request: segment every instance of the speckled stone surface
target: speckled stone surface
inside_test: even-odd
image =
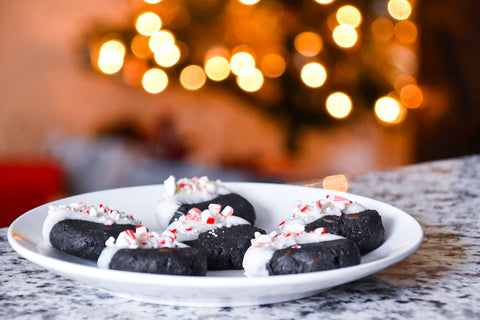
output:
[[[6,239],[7,228],[0,229],[0,319],[163,319],[178,318],[183,320],[192,319],[357,319],[480,319],[480,214],[480,155],[463,158],[426,163],[384,172],[376,172],[351,178],[349,191],[389,203],[409,213],[420,222],[424,230],[424,241],[418,250],[408,258],[389,268],[373,275],[309,298],[271,305],[231,308],[202,308],[176,307],[152,304],[124,299],[82,283],[52,273],[24,259],[12,250]]]

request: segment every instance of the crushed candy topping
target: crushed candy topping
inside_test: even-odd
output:
[[[106,225],[111,225],[115,223],[122,224],[131,224],[136,225],[141,224],[141,222],[133,218],[133,216],[125,214],[125,213],[100,203],[98,206],[88,206],[83,202],[76,202],[69,205],[70,206],[62,205],[53,205],[49,206],[48,213],[49,216],[55,216],[74,219],[83,219],[105,224]]]
[[[183,178],[176,181],[175,177],[171,175],[164,182],[164,186],[167,194],[171,196],[180,193],[196,193],[194,192],[203,193],[206,195],[211,195],[216,193],[218,189],[222,182],[219,180],[214,181],[205,176],[200,177],[194,177],[190,179],[186,178]]]
[[[200,233],[217,229],[223,227],[230,227],[234,225],[245,224],[249,224],[245,219],[233,215],[234,209],[229,206],[225,206],[222,210],[222,206],[218,204],[210,204],[207,209],[201,211],[197,208],[190,209],[187,214],[181,216],[170,224],[167,229],[176,231],[174,233],[180,240],[178,241],[188,241],[196,239]]]
[[[183,247],[184,245],[177,242],[174,230],[166,230],[160,235],[155,232],[148,232],[146,228],[142,225],[139,225],[135,231],[129,229],[124,231],[119,234],[117,238],[111,237],[105,243],[107,247],[120,249],[125,248],[133,249],[140,248],[148,249],[149,248],[162,248]]]
[[[366,209],[358,203],[357,203],[343,197],[335,195],[334,196],[328,195],[323,199],[306,203],[298,201],[291,208],[292,213],[289,219],[300,219],[304,221],[304,223],[308,223],[327,215],[332,215],[339,216],[343,214],[351,214],[360,212]]]
[[[255,238],[251,240],[252,246],[256,248],[263,248],[275,251],[289,247],[300,248],[302,244],[322,241],[326,241],[342,237],[325,233],[325,228],[318,228],[313,231],[309,232],[304,231],[296,232],[284,232],[278,233],[274,231],[267,234],[262,234],[258,232],[255,232]]]

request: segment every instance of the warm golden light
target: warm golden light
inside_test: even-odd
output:
[[[387,6],[389,14],[394,18],[398,20],[403,20],[408,19],[411,13],[412,9],[412,8],[410,4],[407,0],[390,0]]]
[[[390,97],[383,97],[379,99],[375,102],[374,110],[375,114],[378,119],[383,122],[392,124],[397,123],[402,116],[402,106],[394,99]]]
[[[317,63],[309,63],[302,68],[301,73],[301,78],[304,83],[308,86],[313,88],[317,88],[323,85],[327,78],[327,74],[325,68],[321,64]]]
[[[349,188],[349,182],[347,176],[342,174],[338,174],[340,175],[334,175],[328,176],[323,179],[322,184],[323,189],[329,190],[333,190],[343,192],[347,192]]]
[[[230,63],[230,67],[233,74],[240,76],[249,74],[255,66],[255,61],[252,55],[246,52],[239,52],[235,54],[231,57]]]
[[[254,92],[259,90],[262,86],[264,82],[264,78],[263,75],[260,70],[254,68],[252,69],[248,69],[251,71],[248,73],[242,73],[242,75],[238,76],[237,79],[237,83],[239,87],[245,91],[250,92]]]
[[[137,18],[136,23],[136,28],[139,33],[143,35],[149,36],[160,29],[162,25],[162,21],[158,15],[152,12],[147,12],[142,14]]]
[[[175,39],[174,35],[170,32],[165,30],[161,30],[153,33],[150,38],[148,44],[149,47],[152,52],[155,52],[159,46],[168,43],[174,44],[175,43]]]
[[[230,55],[230,51],[224,46],[219,45],[215,45],[208,49],[208,50],[205,56],[205,60],[207,60],[211,58],[216,56],[223,57],[227,59],[228,59]]]
[[[131,49],[134,55],[139,58],[144,59],[145,59],[149,58],[152,54],[152,52],[149,47],[149,37],[138,34],[132,39],[131,44]]]
[[[350,5],[346,5],[341,7],[337,10],[336,16],[337,20],[340,24],[345,24],[350,25],[355,28],[355,27],[359,26],[362,20],[362,17],[360,11],[355,7]]]
[[[321,37],[317,34],[313,32],[302,32],[295,37],[294,42],[294,46],[297,51],[304,56],[308,57],[312,57],[318,54],[321,50],[323,46],[323,42]]]
[[[230,72],[230,67],[229,63],[227,59],[221,56],[215,56],[210,58],[209,58],[205,64],[205,71],[208,77],[209,78],[214,81],[221,81],[225,79],[229,76]]]
[[[341,47],[345,48],[349,48],[355,45],[356,42],[358,37],[355,28],[350,25],[346,24],[341,24],[336,27],[333,32],[333,38],[336,44]]]
[[[404,86],[412,84],[415,85],[417,84],[416,79],[412,76],[408,74],[401,74],[397,76],[396,76],[393,82],[393,85],[397,93],[401,93],[400,92]]]
[[[418,108],[422,105],[423,101],[423,92],[418,86],[410,84],[412,85],[407,85],[401,89],[400,94],[400,99],[403,105],[404,105],[408,108],[409,108],[413,109]]]
[[[101,47],[97,63],[99,69],[103,72],[107,74],[113,74],[119,71],[123,66],[126,49],[122,42],[115,40],[111,40],[104,43]]]
[[[416,40],[418,32],[416,25],[412,22],[408,20],[403,20],[398,22],[397,22],[394,28],[394,32],[396,36],[401,42],[408,43],[412,43]]]
[[[261,68],[265,76],[272,78],[280,77],[285,71],[286,67],[286,63],[284,59],[281,55],[277,54],[269,54],[265,56],[264,56],[261,62]]]
[[[191,65],[186,67],[181,71],[180,76],[180,82],[183,87],[188,90],[197,90],[201,88],[205,84],[206,80],[206,76],[204,70],[200,66],[196,65]]]
[[[257,3],[261,0],[238,0],[242,3],[246,5],[252,5]]]
[[[351,100],[348,95],[342,92],[335,92],[328,96],[326,103],[326,108],[329,114],[335,118],[340,119],[347,117],[350,113],[352,109],[352,104]]]
[[[152,4],[156,4],[161,2],[163,0],[143,0],[147,3]]]
[[[150,93],[154,94],[162,92],[167,86],[168,82],[168,77],[166,73],[162,70],[157,68],[153,68],[146,71],[142,79],[142,84],[145,90]]]
[[[322,4],[329,4],[333,2],[335,0],[315,0],[317,3]]]
[[[178,47],[174,44],[172,43],[166,43],[159,45],[156,49],[154,53],[154,58],[157,63],[161,66],[166,67],[170,67],[174,65],[179,61],[180,57],[180,51]]]
[[[394,32],[394,26],[391,20],[381,17],[383,18],[378,18],[374,20],[371,26],[371,30],[374,37],[374,38],[382,41],[386,41],[390,40],[393,36]]]

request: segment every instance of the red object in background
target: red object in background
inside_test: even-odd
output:
[[[65,183],[63,171],[59,165],[53,162],[25,162],[20,161],[18,162],[0,162],[0,227],[7,227],[20,215],[38,206],[61,197],[65,194]]]

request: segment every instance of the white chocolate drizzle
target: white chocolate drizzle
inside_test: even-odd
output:
[[[134,217],[112,207],[101,204],[97,206],[88,206],[83,202],[76,202],[69,205],[53,205],[49,206],[48,213],[42,228],[42,233],[44,240],[50,244],[50,233],[54,225],[63,220],[81,220],[104,224],[104,225],[121,224],[126,224],[139,225],[141,222],[133,218]]]
[[[219,179],[214,181],[205,176],[201,177],[194,177],[190,179],[184,178],[177,180],[174,176],[170,175],[164,182],[165,191],[161,195],[158,201],[156,209],[156,218],[161,227],[165,227],[169,224],[171,219],[178,208],[183,204],[192,204],[211,200],[220,195],[232,192],[226,188]]]

